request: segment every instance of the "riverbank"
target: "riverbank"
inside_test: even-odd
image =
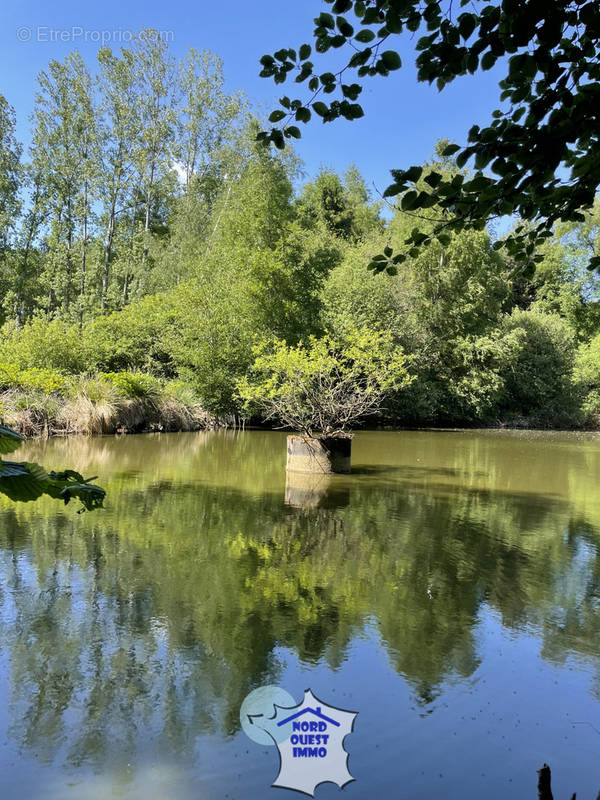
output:
[[[204,410],[188,386],[179,382],[164,383],[140,373],[108,373],[62,382],[58,387],[44,382],[44,376],[41,371],[35,376],[30,376],[30,385],[7,388],[0,393],[0,422],[28,437],[47,437],[73,434],[98,435],[122,433],[193,431],[220,427],[222,423]]]
[[[29,438],[71,435],[103,435],[151,432],[186,432],[235,426],[240,420],[233,416],[216,416],[206,411],[193,386],[185,381],[160,379],[146,373],[130,371],[100,372],[84,375],[64,375],[54,370],[37,368],[19,369],[0,369],[0,422]],[[540,425],[540,419],[511,414],[503,418],[488,420],[441,419],[437,421],[397,419],[391,415],[372,419],[367,427],[388,430],[476,429],[567,430],[594,431],[599,429],[597,415],[572,417],[567,425],[558,418]],[[273,426],[256,418],[245,421],[253,427],[268,428]]]

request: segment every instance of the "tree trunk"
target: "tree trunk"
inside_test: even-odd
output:
[[[79,326],[81,330],[83,323],[83,305],[86,282],[86,255],[88,232],[88,184],[86,179],[84,186],[83,211],[82,238],[81,266],[80,277],[80,295]]]
[[[144,233],[144,239],[142,257],[143,266],[146,262],[148,251],[148,238],[150,226],[150,216],[155,167],[155,163],[153,159],[151,166],[148,188],[146,194],[145,216]]]

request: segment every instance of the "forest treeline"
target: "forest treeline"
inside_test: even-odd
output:
[[[597,427],[600,420],[600,309],[597,276],[584,268],[591,255],[600,253],[600,201],[579,222],[559,225],[538,253],[535,275],[494,247],[494,229],[459,233],[408,258],[396,275],[370,273],[366,268],[373,255],[402,244],[414,228],[427,233],[439,211],[434,207],[415,214],[390,210],[375,199],[355,167],[342,176],[324,168],[307,183],[293,151],[270,152],[255,142],[260,126],[242,93],[227,93],[218,56],[192,50],[178,62],[161,39],[148,32],[118,54],[101,48],[92,72],[76,51],[39,74],[27,153],[17,141],[15,113],[2,96],[0,107],[0,419],[28,434],[45,429],[103,432],[148,428],[187,429],[207,424],[208,419],[249,414],[238,394],[239,383],[251,371],[257,347],[274,340],[294,345],[313,336],[350,340],[359,331],[388,331],[404,351],[411,380],[387,400],[383,421],[398,425],[473,424]],[[428,166],[445,177],[460,177],[460,171],[439,145]],[[427,168],[415,188],[428,190]]]

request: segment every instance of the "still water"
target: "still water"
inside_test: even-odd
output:
[[[240,730],[239,709],[249,690],[275,683],[300,701],[307,687],[325,702],[358,712],[354,732],[345,740],[354,781],[342,790],[330,783],[317,787],[316,798],[517,798],[536,798],[536,770],[546,761],[552,766],[554,797],[596,798],[600,781],[600,436],[495,432],[362,432],[353,441],[353,475],[318,481],[297,480],[285,486],[285,435],[277,432],[220,432],[32,442],[14,455],[55,469],[72,467],[97,476],[108,492],[106,510],[80,515],[52,500],[26,504],[0,503],[0,793],[2,800],[102,800],[109,798],[156,800],[226,800],[300,796],[286,789],[270,788],[280,767],[276,748],[255,744]]]

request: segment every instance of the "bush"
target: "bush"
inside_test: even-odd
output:
[[[118,372],[126,370],[140,370],[167,377],[173,377],[171,357],[164,345],[172,314],[172,301],[169,295],[158,296],[152,295],[132,304],[119,311],[98,317],[83,328],[81,346],[85,356],[85,365],[81,371],[93,369],[109,372]]]
[[[59,320],[49,320],[42,318],[34,318],[21,328],[11,325],[5,325],[0,332],[0,346],[3,362],[7,364],[18,364],[21,369],[35,368],[55,370],[61,373],[78,374],[88,369],[83,343],[77,326],[66,324]]]
[[[531,311],[516,310],[503,321],[502,328],[505,333],[513,332],[521,339],[518,351],[505,375],[505,390],[504,411],[526,417],[536,425],[573,425],[578,419],[578,398],[572,381],[575,358],[575,332],[566,320],[557,315]]]
[[[597,334],[589,343],[581,345],[577,353],[573,377],[574,383],[581,396],[581,407],[586,423],[596,425],[600,424],[600,334]]]
[[[98,377],[113,386],[123,398],[131,398],[153,400],[157,399],[163,392],[163,388],[160,382],[151,375],[146,374],[139,372],[131,372],[123,371],[119,372],[100,373]]]
[[[309,436],[319,435],[325,437],[347,434],[352,425],[382,410],[383,400],[389,393],[410,382],[406,367],[406,358],[402,350],[393,344],[391,333],[364,330],[351,333],[343,340],[310,337],[307,343],[292,348],[279,340],[258,348],[251,376],[238,381],[238,390],[248,409],[257,408],[265,412],[267,419],[276,419],[288,426]]]
[[[65,388],[66,382],[65,376],[55,370],[35,367],[31,367],[23,370],[11,363],[0,364],[0,389],[18,388],[26,391],[30,390],[39,391],[47,395],[61,392]]]

